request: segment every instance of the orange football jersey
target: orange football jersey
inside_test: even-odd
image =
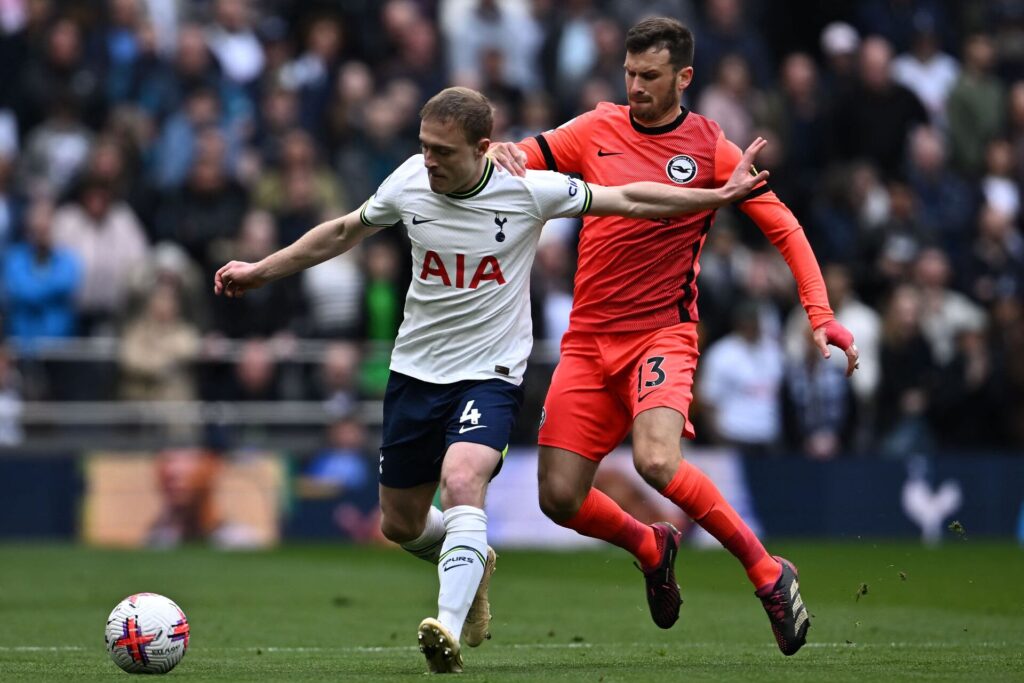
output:
[[[570,330],[616,332],[647,330],[697,320],[697,282],[700,252],[715,217],[714,210],[667,219],[640,219],[611,216],[586,216],[581,234]],[[725,138],[716,122],[684,109],[672,123],[656,128],[644,128],[633,120],[626,106],[603,103],[558,128],[518,143],[527,155],[529,168],[580,174],[586,182],[610,187],[640,181],[656,181],[681,187],[712,188],[725,184],[743,153]],[[814,329],[833,318],[818,265],[799,224],[789,210],[764,183],[740,201],[740,208],[749,215],[784,256],[795,275],[802,304]]]

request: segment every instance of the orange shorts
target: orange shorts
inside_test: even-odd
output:
[[[692,439],[695,434],[687,416],[692,399],[692,385],[698,357],[697,327],[695,323],[682,323],[674,326],[640,332],[616,333],[566,332],[561,343],[561,358],[554,372],[545,402],[539,436],[539,444],[568,450],[598,462],[623,441],[639,413],[654,407],[669,407],[681,413],[685,419],[683,435]]]

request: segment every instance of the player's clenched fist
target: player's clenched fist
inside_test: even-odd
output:
[[[242,296],[245,291],[259,287],[266,283],[267,279],[259,273],[258,264],[236,261],[231,261],[219,269],[215,275],[214,282],[214,292],[218,295],[223,295],[234,298]]]

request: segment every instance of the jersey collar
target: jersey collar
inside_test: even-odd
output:
[[[494,165],[490,157],[486,158],[485,167],[481,178],[473,188],[465,192],[459,193],[447,193],[446,196],[455,199],[467,199],[477,195],[482,191],[487,184],[493,174]]]
[[[633,117],[631,113],[629,114],[630,122],[633,128],[638,132],[645,135],[661,135],[673,131],[681,125],[689,113],[685,107],[681,107],[681,112],[672,122],[656,127],[645,127],[638,123]]]

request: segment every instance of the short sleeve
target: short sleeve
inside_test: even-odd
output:
[[[579,161],[584,142],[588,139],[590,130],[597,115],[596,111],[590,111],[568,121],[557,128],[538,135],[531,139],[522,143],[531,162],[530,168],[541,168],[562,173],[580,173],[582,169]]]
[[[588,184],[580,179],[575,179],[562,174],[545,171],[528,171],[526,178],[538,207],[539,217],[546,221],[553,218],[581,216],[589,210],[592,202],[592,192]]]
[[[377,190],[363,205],[360,211],[360,220],[364,225],[372,227],[390,227],[402,220],[401,209],[399,202],[401,188],[406,185],[406,181],[409,175],[422,167],[421,155],[416,155],[405,162],[384,180],[379,186]]]

